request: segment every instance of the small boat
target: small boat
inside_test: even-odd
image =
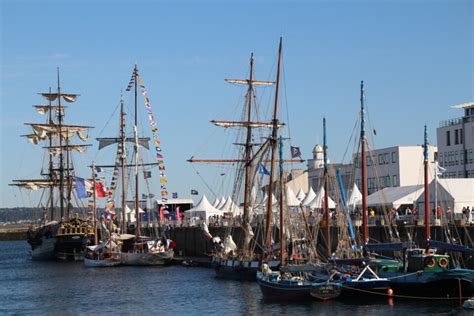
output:
[[[112,242],[112,248],[109,252],[110,241],[106,243],[102,243],[98,245],[90,246],[86,247],[86,253],[84,257],[84,263],[86,267],[108,267],[117,266],[121,264],[121,256],[120,251],[116,250],[117,245]]]
[[[124,265],[140,266],[155,265],[166,265],[173,259],[174,255],[173,246],[174,248],[174,242],[168,239],[163,238],[161,239],[154,239],[144,236],[140,236],[137,239],[135,235],[126,234],[119,236],[122,241],[121,262]]]
[[[463,308],[466,309],[474,309],[474,297],[472,297],[468,299],[463,303]]]

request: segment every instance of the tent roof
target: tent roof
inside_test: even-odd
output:
[[[454,199],[457,202],[474,202],[474,178],[446,178],[444,179],[437,179],[438,183],[438,186],[442,186]],[[430,190],[433,190],[432,185],[434,185],[434,179],[430,185]]]
[[[225,204],[219,209],[222,211],[226,212],[230,212],[236,215],[242,213],[242,210],[235,204],[230,196],[229,196],[225,202]]]
[[[297,197],[299,201],[303,201],[306,196],[306,195],[303,190],[301,187],[296,196]]]
[[[309,190],[309,191],[306,196],[301,203],[305,206],[306,206],[311,203],[316,196],[316,195],[311,186]]]
[[[287,186],[286,194],[287,204],[289,206],[298,206],[300,203],[300,201],[299,201],[294,193],[291,188]]]
[[[423,185],[411,185],[413,186],[390,187],[385,188],[376,192],[372,194],[367,197],[367,206],[373,206],[388,205],[397,208],[401,205],[406,204],[413,204],[420,196],[423,192]]]
[[[215,206],[217,209],[221,209],[224,205],[226,201],[226,199],[223,195],[223,197],[221,197],[219,204]]]
[[[355,182],[350,193],[349,200],[348,198],[347,205],[350,206],[360,204],[361,204],[362,196],[362,195],[356,184]]]
[[[206,212],[206,216],[218,215],[222,215],[222,211],[221,211],[217,209],[213,206],[210,203],[207,199],[205,195],[203,195],[201,199],[197,205],[189,210],[188,210],[183,213],[187,214],[191,214],[197,212]]]
[[[323,206],[324,197],[325,191],[323,186],[322,185],[318,193],[315,197],[308,205],[311,208],[322,208]],[[330,208],[334,208],[336,207],[336,203],[329,197],[328,198],[328,207]]]
[[[215,207],[217,207],[220,203],[221,202],[219,197],[216,197],[215,201],[211,204]]]

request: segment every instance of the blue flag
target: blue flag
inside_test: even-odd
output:
[[[260,162],[259,165],[258,173],[260,174],[269,175],[270,175],[270,172],[265,168],[264,164]]]
[[[77,197],[80,198],[85,198],[89,197],[89,194],[88,193],[92,192],[92,184],[88,181],[83,178],[79,177],[75,177],[76,183],[76,189]]]

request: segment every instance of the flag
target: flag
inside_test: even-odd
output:
[[[436,169],[436,175],[442,175],[446,170],[446,169],[440,166],[438,165],[440,164],[437,164]]]
[[[172,198],[175,199],[179,198],[178,197],[178,193],[177,192],[173,192],[172,194]]]
[[[180,206],[177,206],[175,211],[176,213],[176,220],[180,220],[181,219]]]
[[[198,195],[199,194],[197,190],[192,189],[191,191],[191,195]]]
[[[300,148],[298,147],[290,146],[291,154],[291,156],[292,158],[301,157],[301,155]]]
[[[150,178],[151,178],[151,171],[144,171],[144,177],[145,179]]]
[[[270,175],[270,172],[265,168],[264,164],[260,162],[259,165],[258,173],[260,174],[269,175]]]
[[[95,168],[96,172],[102,172],[102,168],[97,166]]]
[[[374,135],[377,135],[376,130],[374,128],[373,131]]]
[[[142,199],[146,199],[149,197],[145,194],[142,194]]]
[[[159,214],[160,218],[160,222],[163,222],[164,220],[164,206],[161,206],[160,208],[160,212]]]
[[[150,198],[154,198],[155,196],[155,195],[151,193],[147,196]]]
[[[96,196],[100,198],[108,197],[110,195],[105,192],[105,191],[102,183],[98,182],[95,183],[95,188]]]
[[[92,193],[92,182],[80,177],[75,177],[76,179],[76,189],[77,197],[80,198],[85,198],[89,197]]]

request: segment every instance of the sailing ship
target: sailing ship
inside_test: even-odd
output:
[[[74,103],[79,94],[65,93],[61,91],[59,72],[59,67],[57,73],[57,92],[39,93],[48,101],[48,105],[38,105],[34,106],[40,114],[47,114],[46,123],[25,123],[32,128],[32,134],[22,136],[35,145],[45,142],[48,160],[46,170],[42,169],[40,179],[30,179],[14,180],[11,185],[34,191],[41,190],[45,193],[39,203],[44,212],[43,220],[39,225],[35,223],[28,229],[27,240],[31,247],[31,255],[33,259],[38,260],[56,258],[67,260],[82,260],[85,247],[88,241],[94,234],[91,222],[80,213],[80,209],[73,208],[72,200],[74,195],[75,179],[72,151],[83,152],[90,144],[73,144],[75,137],[82,141],[87,141],[86,132],[93,127],[65,124],[64,119],[66,107],[61,102]]]
[[[254,64],[253,53],[250,57],[250,64],[249,79],[224,79],[230,83],[247,85],[246,100],[244,110],[244,119],[240,121],[228,121],[212,120],[214,124],[221,127],[235,127],[244,128],[245,142],[236,144],[243,146],[243,157],[239,159],[209,160],[192,158],[188,161],[194,163],[239,163],[236,179],[236,186],[240,185],[242,178],[239,174],[243,173],[244,190],[243,195],[243,207],[242,228],[243,236],[239,247],[222,247],[221,251],[216,251],[212,260],[217,277],[221,278],[239,280],[254,280],[263,258],[268,255],[271,247],[272,216],[275,200],[273,192],[276,156],[278,139],[278,131],[283,125],[278,119],[278,94],[279,90],[282,46],[282,39],[280,39],[277,68],[276,81],[263,81],[254,79]],[[259,255],[256,254],[256,245],[259,237],[254,234],[250,222],[251,211],[255,212],[259,205],[252,190],[256,185],[256,176],[264,162],[270,162],[269,181],[267,188],[266,199],[261,202],[267,205],[260,205],[266,215],[266,225],[263,237],[264,243],[263,249],[258,249]],[[271,122],[263,122],[256,120],[252,115],[255,110],[255,86],[270,86],[275,84],[275,96],[273,110],[273,118]],[[263,144],[259,145],[253,143],[254,133],[255,128],[271,128],[271,134]],[[281,262],[277,259],[267,257],[266,264],[273,268],[277,268]],[[231,242],[231,227],[226,233],[225,241]],[[302,162],[302,160],[288,160],[287,162]],[[270,154],[270,160],[264,159]],[[283,204],[283,198],[279,199]]]
[[[157,166],[160,174],[161,204],[164,206],[168,199],[167,180],[165,173],[165,168],[164,159],[158,136],[158,131],[147,91],[142,78],[139,74],[136,64],[126,91],[133,91],[134,98],[134,116],[133,137],[125,137],[125,115],[123,111],[123,101],[121,107],[121,124],[120,137],[115,139],[99,139],[99,141],[104,141],[109,144],[118,143],[118,163],[113,168],[119,167],[121,171],[121,184],[122,188],[121,207],[122,212],[121,217],[122,234],[117,238],[121,245],[120,255],[122,264],[127,265],[163,265],[168,263],[174,256],[174,242],[166,238],[161,228],[160,230],[161,236],[158,236],[158,230],[155,230],[156,236],[152,237],[142,235],[141,213],[140,200],[140,182],[139,177],[141,173],[137,170],[146,166]],[[138,84],[145,102],[145,109],[149,120],[153,138],[153,144],[155,148],[155,156],[156,162],[148,163],[142,162],[140,148],[149,148],[148,142],[150,138],[142,137],[138,137]],[[126,216],[126,210],[127,208],[125,187],[127,168],[132,168],[134,175],[130,181],[134,183],[134,198],[133,203],[136,221],[133,229],[127,225]],[[133,155],[131,164],[126,164],[125,142],[133,142]],[[143,173],[146,181],[151,170]],[[147,194],[148,199],[152,197],[152,194]],[[128,234],[129,229],[133,234]],[[119,179],[114,179],[113,182],[117,181]],[[149,229],[149,233],[153,232]]]

